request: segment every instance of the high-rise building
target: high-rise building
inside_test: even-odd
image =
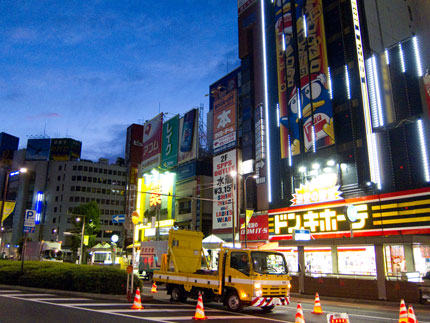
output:
[[[261,118],[265,171],[266,193],[258,192],[258,200],[268,201],[269,246],[285,250],[293,274],[301,268],[295,285],[303,293],[314,278],[306,278],[319,273],[345,274],[360,274],[377,277],[374,294],[381,298],[394,298],[389,293],[391,286],[385,277],[427,271],[429,244],[427,218],[430,176],[428,142],[429,120],[423,80],[427,64],[425,30],[414,17],[417,7],[414,1],[305,0],[239,1],[239,55],[241,59],[242,87],[249,78],[251,92],[249,103],[253,109],[255,126]]]

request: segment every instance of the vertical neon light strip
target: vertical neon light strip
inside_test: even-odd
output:
[[[288,137],[288,151],[289,149],[288,158],[288,162],[290,167],[292,167],[293,163],[292,162],[292,158],[291,143],[291,138],[289,134]]]
[[[303,15],[303,22],[304,34],[307,39],[307,26],[306,15]]]
[[[349,76],[348,67],[349,66],[345,65],[345,78],[347,93],[347,97],[350,101],[351,98],[351,94],[350,83]]]
[[[300,88],[297,88],[297,96],[298,112],[298,119],[301,119],[302,117],[301,99],[301,92]]]
[[[269,142],[270,133],[269,126],[269,121],[268,98],[268,92],[267,69],[266,45],[265,26],[265,19],[264,0],[260,0],[261,10],[261,27],[263,46],[263,59],[264,91],[264,96],[265,112],[266,116],[265,120],[266,124],[266,136],[267,156],[266,161],[267,159],[267,168],[268,174],[267,172],[268,184],[268,199],[269,203],[272,202],[271,176],[271,158]]]
[[[328,75],[329,91],[330,98],[332,101],[333,97],[333,93],[332,84],[331,76],[330,67],[328,67]]]
[[[419,50],[418,41],[416,36],[414,36],[412,40],[413,40],[413,44],[414,48],[416,62],[417,68],[418,77],[422,77],[423,75],[423,71],[422,67],[420,54]]]
[[[402,72],[405,73],[406,71],[405,63],[404,58],[404,54],[403,52],[401,43],[398,44],[398,45],[400,56]]]
[[[315,154],[316,150],[316,140],[315,125],[312,125],[312,141],[313,151]]]
[[[43,193],[42,191],[38,191],[37,193],[37,197],[35,205],[36,216],[35,217],[35,224],[40,224],[41,219],[41,215],[43,204]]]
[[[386,64],[389,65],[390,63],[389,57],[389,53],[387,49],[385,49],[385,54]]]
[[[374,55],[372,58],[372,72],[374,80],[375,91],[376,97],[378,116],[378,120],[379,126],[383,126],[384,124],[382,109],[381,91],[380,90],[378,72],[376,61],[376,57]]]
[[[365,126],[368,157],[370,169],[370,179],[380,187],[381,181],[379,173],[379,162],[375,154],[376,148],[376,142],[373,137],[369,101],[369,96],[367,88],[366,71],[364,60],[363,49],[361,41],[361,36],[360,25],[357,2],[356,0],[351,0],[351,4],[353,19],[355,36],[356,48],[359,71],[362,96],[363,109]]]
[[[282,48],[284,52],[286,50],[286,46],[285,35],[283,32],[282,37]]]
[[[277,113],[277,126],[279,129],[280,125],[280,111],[279,104],[278,102],[276,111]]]
[[[418,131],[422,157],[424,174],[426,182],[430,182],[429,162],[428,158],[428,154],[426,141],[425,136],[423,122],[420,118],[417,122],[418,127]]]
[[[138,178],[138,183],[136,201],[136,209],[139,213],[139,216],[141,211],[141,206],[142,186],[142,182],[143,178]]]
[[[366,66],[368,71],[373,71],[370,73],[368,73],[368,79],[369,93],[371,112],[372,120],[373,124],[375,127],[379,127],[378,116],[378,112],[377,107],[375,90],[374,77],[372,63],[372,59],[368,59],[366,62]]]

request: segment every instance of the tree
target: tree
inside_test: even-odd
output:
[[[90,236],[89,243],[89,247],[92,247],[95,243],[95,238],[96,234],[100,229],[100,209],[95,201],[88,202],[90,203],[81,204],[73,209],[73,213],[72,222],[74,226],[73,231],[75,233],[72,237],[72,244],[71,248],[75,253],[80,246],[83,221],[85,218],[85,229],[84,234]]]

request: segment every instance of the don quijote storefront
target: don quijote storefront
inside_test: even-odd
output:
[[[403,298],[407,301],[415,302],[420,300],[419,285],[423,277],[430,269],[430,188],[391,193],[371,195],[358,198],[342,199],[339,187],[335,187],[330,191],[322,192],[318,195],[309,192],[304,188],[295,192],[291,207],[269,211],[269,243],[262,248],[277,249],[285,255],[293,280],[293,291],[308,294],[318,292],[322,295],[369,299],[386,299],[392,301],[397,301]],[[326,200],[321,202],[321,196]]]

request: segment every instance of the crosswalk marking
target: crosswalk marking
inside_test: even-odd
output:
[[[185,312],[186,311],[190,311],[189,309],[185,309],[181,310],[177,309],[169,309],[163,308],[165,309],[159,309],[145,308],[141,310],[145,312],[176,312],[181,311]],[[121,312],[121,313],[132,312],[136,312],[136,310],[134,309],[107,309],[103,310],[103,309],[98,310],[98,311],[106,313]],[[210,309],[206,308],[205,311],[206,312],[224,312],[226,311],[215,309]]]
[[[85,298],[49,298],[43,297],[41,298],[32,298],[32,300],[41,301],[76,301],[89,300],[91,299]],[[15,298],[17,298],[16,296]]]

